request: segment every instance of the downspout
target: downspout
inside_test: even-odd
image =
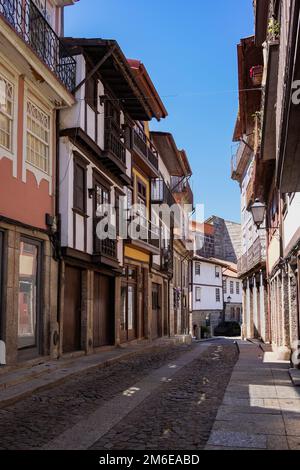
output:
[[[53,341],[60,342],[60,336],[61,314],[61,297],[62,275],[62,269],[61,246],[61,231],[60,208],[60,171],[59,167],[60,163],[59,138],[60,124],[60,112],[58,109],[56,112],[56,171],[55,194],[56,194],[55,201],[55,214],[57,222],[56,245],[57,254],[58,262],[57,283],[58,287],[57,296],[57,318],[58,330],[56,339],[53,336]],[[58,346],[58,359],[60,356],[60,349]]]

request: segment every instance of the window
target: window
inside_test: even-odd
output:
[[[27,103],[27,153],[26,160],[33,165],[46,173],[49,173],[49,152],[50,130],[50,117],[46,114],[38,107],[29,100]]]
[[[201,263],[195,263],[195,275],[198,276],[201,274]]]
[[[223,281],[223,289],[225,295],[227,292],[227,281],[225,278]]]
[[[240,283],[238,282],[236,282],[236,294],[239,295],[240,293]]]
[[[13,85],[3,77],[0,74],[0,146],[10,151],[12,150],[12,133],[13,111],[13,104],[14,96]]]
[[[38,298],[39,268],[40,244],[26,240],[22,240],[20,244],[19,273],[19,282],[18,301],[19,305],[18,312],[18,347],[21,348],[37,346],[38,340]]]
[[[220,271],[218,266],[216,266],[215,269],[215,277],[218,278],[220,277]]]
[[[73,184],[74,192],[74,209],[84,213],[86,212],[86,167],[84,163],[75,157],[74,162],[74,186]]]
[[[218,288],[216,288],[216,302],[220,302],[220,289]]]
[[[196,287],[196,299],[197,303],[199,301],[201,301],[201,287]]]
[[[95,110],[97,109],[98,93],[98,81],[96,73],[94,73],[90,78],[86,80],[85,91],[85,98],[86,102],[89,106]],[[86,75],[88,75],[92,70],[92,66],[90,66],[86,61]]]
[[[146,202],[147,202],[146,196],[147,194],[146,187],[142,182],[138,180],[137,183],[137,205],[138,203],[141,219],[141,224],[143,227],[147,227],[147,206]]]
[[[234,294],[234,282],[232,281],[230,281],[230,294]]]

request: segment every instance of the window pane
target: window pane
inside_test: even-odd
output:
[[[135,324],[134,311],[135,306],[134,303],[135,303],[134,298],[135,290],[133,286],[128,286],[128,330],[131,330],[135,328]]]
[[[22,241],[20,245],[19,279],[19,291],[18,295],[19,299],[18,320],[18,347],[21,348],[36,345],[36,329],[37,307],[37,273],[38,251],[38,247],[32,244]]]
[[[46,173],[49,173],[49,144],[50,122],[50,117],[34,104],[29,101],[27,103],[27,154],[26,159],[27,161]]]

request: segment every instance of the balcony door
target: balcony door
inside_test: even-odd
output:
[[[110,204],[110,189],[102,184],[99,179],[95,178],[94,181],[94,190],[95,194],[94,201],[94,253],[99,254],[113,258],[117,257],[116,249],[117,245],[116,242],[115,225],[111,224],[107,226],[105,225],[102,227],[105,232],[109,232],[109,237],[103,239],[101,236],[102,229],[98,225],[103,219],[105,215],[103,210],[106,205]],[[96,231],[98,226],[98,232]]]

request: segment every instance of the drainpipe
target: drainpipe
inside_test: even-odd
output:
[[[57,320],[58,330],[56,336],[54,332],[53,339],[54,345],[57,346],[56,342],[60,343],[60,336],[61,314],[61,296],[62,274],[61,244],[61,235],[60,212],[60,175],[59,166],[60,162],[59,141],[60,119],[60,112],[58,109],[56,112],[56,172],[55,179],[56,177],[55,186],[55,214],[57,221],[56,248],[58,255],[58,261],[57,284],[58,288],[57,295]],[[60,356],[60,349],[58,345],[58,359]]]

